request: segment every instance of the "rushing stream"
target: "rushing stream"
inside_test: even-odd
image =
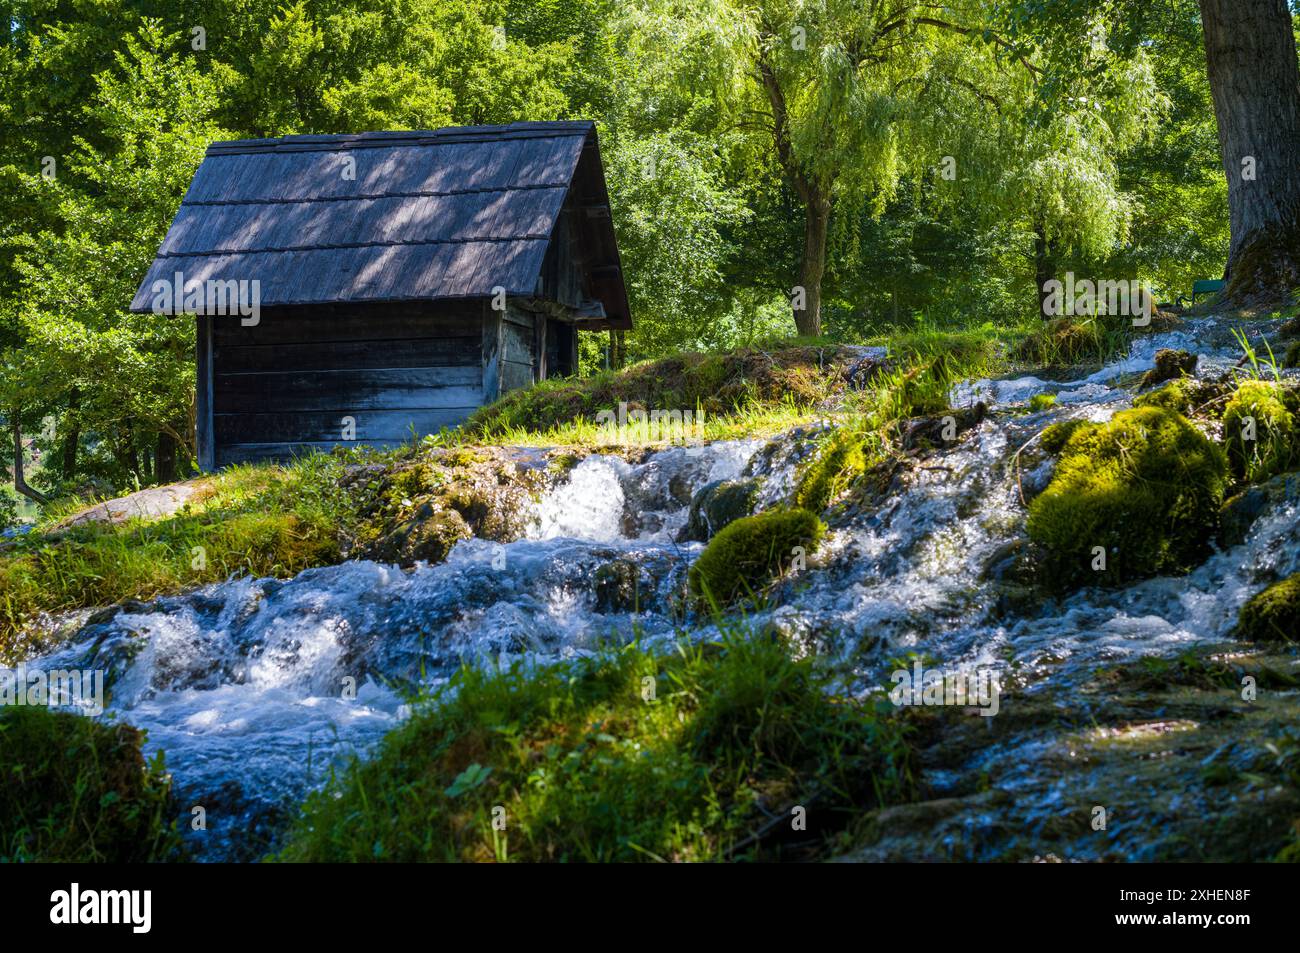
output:
[[[709,622],[682,616],[680,594],[688,566],[703,544],[677,541],[693,494],[710,481],[759,473],[766,481],[759,499],[769,506],[789,493],[804,434],[790,434],[774,450],[759,439],[664,449],[635,464],[601,454],[586,458],[540,500],[529,537],[503,546],[474,539],[459,543],[445,563],[408,570],[359,560],[307,571],[290,580],[234,579],[87,625],[41,664],[46,667],[106,668],[113,686],[111,709],[148,732],[148,746],[164,750],[182,804],[205,806],[210,829],[190,841],[207,858],[247,858],[266,848],[282,819],[346,752],[366,749],[404,716],[404,689],[438,683],[466,659],[526,659],[541,663],[590,650],[608,638],[654,640],[710,633]],[[1131,403],[1134,373],[1146,370],[1160,347],[1184,348],[1200,355],[1199,376],[1216,376],[1235,364],[1241,353],[1226,323],[1206,319],[1136,341],[1127,357],[1088,376],[1063,382],[1030,377],[964,383],[952,394],[955,407],[986,401],[991,414],[953,447],[926,459],[908,484],[876,510],[836,523],[825,546],[772,607],[753,619],[778,626],[806,651],[830,654],[848,663],[862,692],[887,684],[891,659],[916,651],[944,667],[995,667],[1027,697],[1050,690],[1057,705],[1091,704],[1072,694],[1098,666],[1149,654],[1172,656],[1194,644],[1224,641],[1241,604],[1270,579],[1300,570],[1296,502],[1278,503],[1256,523],[1244,545],[1216,553],[1188,577],[1151,579],[1119,590],[1085,590],[1059,602],[1008,603],[987,568],[1025,528],[1019,488],[1047,479],[1046,472],[1017,472],[1014,453],[1050,421],[1075,417],[1103,420]],[[1048,815],[1067,797],[1050,769],[1062,739],[1048,733],[992,735],[969,768],[998,773],[1001,788],[1026,795],[1021,820]],[[598,571],[617,559],[637,567],[636,606],[601,597]],[[947,833],[948,856],[982,856],[979,839]],[[956,777],[938,769],[925,779],[935,793],[961,789]],[[1026,411],[1031,396],[1054,393],[1058,403],[1043,412]],[[966,811],[958,832],[1001,822]],[[1137,834],[1118,849],[1139,857]],[[1003,707],[1017,704],[1013,688]]]

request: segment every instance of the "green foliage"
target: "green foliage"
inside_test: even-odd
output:
[[[816,4],[722,0],[215,0],[203,7],[204,44],[193,34],[196,19],[175,3],[14,4],[0,73],[0,413],[18,418],[50,463],[33,478],[49,494],[132,488],[174,478],[167,461],[176,443],[179,477],[192,468],[193,338],[191,322],[124,311],[210,139],[565,118],[596,118],[636,326],[625,342],[634,361],[684,349],[727,350],[791,334],[790,289],[818,279],[830,340],[944,331],[987,323],[1008,329],[1032,318],[1036,264],[1096,275],[1152,277],[1167,299],[1223,266],[1227,231],[1223,184],[1195,5],[1183,0],[1159,19],[1070,3],[950,4],[942,10],[911,0],[886,8],[853,0]],[[1062,340],[1039,341],[1044,361],[1070,363],[1104,357],[1116,343],[1106,329],[1070,326]],[[824,208],[828,215],[823,273],[805,250],[807,214]],[[602,363],[595,335],[583,335],[582,368],[590,372]],[[1112,31],[1107,43],[1080,44],[1097,24]],[[52,182],[40,175],[47,155],[56,162]]]
[[[803,509],[767,511],[733,521],[715,535],[689,570],[689,581],[692,592],[697,596],[721,606],[754,597],[773,580],[789,569],[796,559],[797,550],[806,555],[815,552],[826,528],[815,514]]]
[[[1200,561],[1208,550],[1228,481],[1226,462],[1221,451],[1182,416],[1155,406],[1121,411],[1107,424],[1073,423],[1050,485],[1030,504],[1028,526],[1030,536],[1046,550],[1045,567],[1049,582],[1062,587],[1085,583],[1115,584],[1156,574],[1184,572]],[[1095,547],[1104,548],[1105,569],[1094,570]]]
[[[1300,573],[1271,585],[1250,599],[1240,610],[1236,632],[1240,637],[1254,641],[1276,641],[1293,642],[1300,641]]]
[[[170,781],[160,753],[147,763],[141,752],[142,732],[130,726],[36,706],[0,706],[0,862],[84,862],[135,863],[177,859],[180,845],[169,799]]]
[[[5,487],[0,487],[0,532],[12,527],[18,522],[18,514],[17,501],[13,493]]]
[[[1280,384],[1259,380],[1246,380],[1241,383],[1225,408],[1223,416],[1224,441],[1233,474],[1239,479],[1254,483],[1291,468],[1300,462],[1300,452],[1293,413],[1286,405],[1285,392]]]
[[[758,634],[734,633],[719,644],[683,648],[661,658],[634,646],[542,669],[464,670],[384,741],[371,759],[357,762],[310,798],[279,859],[287,861],[588,861],[765,859],[780,857],[779,833],[764,821],[775,811],[787,827],[791,803],[803,804],[825,819],[808,827],[814,838],[826,838],[854,812],[912,797],[911,753],[904,726],[895,715],[832,694],[830,676],[814,660],[793,661],[784,643]],[[493,828],[496,807],[505,808],[505,830]]]

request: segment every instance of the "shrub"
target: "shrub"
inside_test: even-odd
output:
[[[736,520],[715,535],[690,569],[689,580],[692,591],[698,596],[726,605],[753,595],[791,566],[796,547],[802,547],[808,553],[815,551],[825,529],[816,515],[803,509],[769,511]]]
[[[1028,527],[1030,535],[1047,552],[1044,564],[1049,582],[1059,586],[1093,581],[1115,583],[1161,573],[1187,571],[1206,555],[1227,484],[1226,467],[1222,452],[1181,415],[1156,407],[1143,407],[1120,412],[1108,423],[1075,425],[1065,442],[1052,482],[1030,505]],[[1105,549],[1105,570],[1093,572],[1094,547]]]
[[[142,732],[132,727],[39,706],[0,707],[0,769],[5,773],[0,788],[0,861],[79,862],[147,862],[171,858],[179,849],[179,837],[169,816],[169,780],[160,754],[147,764],[141,752]]]

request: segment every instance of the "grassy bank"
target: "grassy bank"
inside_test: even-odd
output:
[[[632,647],[532,672],[463,670],[446,689],[422,703],[409,721],[388,735],[371,760],[357,761],[305,804],[304,812],[279,859],[288,861],[669,860],[763,859],[822,856],[849,819],[862,809],[909,799],[914,793],[908,732],[898,713],[846,700],[832,693],[830,675],[811,660],[792,660],[785,645],[771,638],[735,633],[720,644],[682,648],[666,658]]]
[[[38,613],[117,603],[128,598],[143,599],[244,573],[286,576],[340,559],[340,532],[356,521],[353,500],[337,486],[343,464],[336,458],[318,456],[287,466],[247,466],[230,468],[204,482],[193,501],[173,516],[153,521],[131,520],[121,524],[92,523],[56,531],[50,518],[42,529],[9,542],[0,553],[0,661],[20,654],[24,647],[14,641],[23,624]]]
[[[169,799],[170,783],[161,755],[146,763],[141,751],[142,733],[133,727],[48,709],[44,707],[0,707],[0,760],[5,781],[0,786],[0,862],[147,862],[179,858],[180,844]]]

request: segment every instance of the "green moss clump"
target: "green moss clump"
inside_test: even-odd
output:
[[[890,707],[865,704],[832,694],[830,672],[813,659],[792,660],[784,642],[737,631],[718,644],[686,647],[660,658],[634,646],[544,668],[518,666],[504,671],[462,670],[443,691],[387,736],[371,758],[356,761],[323,790],[310,796],[278,859],[291,862],[414,861],[692,861],[781,858],[781,833],[764,820],[816,796],[799,857],[827,856],[835,849],[831,838],[854,814],[908,799],[914,792],[907,724]]]
[[[689,570],[689,582],[693,594],[726,605],[756,593],[789,568],[799,546],[807,554],[814,552],[826,528],[814,513],[801,509],[769,511],[737,520],[716,534]]]
[[[1253,483],[1288,469],[1300,461],[1300,455],[1297,451],[1294,418],[1286,406],[1284,391],[1278,384],[1256,380],[1242,382],[1225,408],[1223,419],[1224,441],[1233,475],[1240,479]]]
[[[1189,570],[1208,553],[1208,542],[1214,531],[1228,481],[1223,453],[1182,416],[1155,406],[1121,411],[1108,423],[1076,426],[1065,443],[1052,483],[1030,504],[1028,528],[1031,537],[1045,550],[1046,581],[1059,587],[1092,582],[1115,584],[1141,577]],[[1104,569],[1093,570],[1096,546],[1105,548]]]
[[[1254,641],[1280,641],[1293,642],[1300,641],[1300,574],[1296,574],[1270,586],[1249,600],[1239,612],[1237,633],[1240,637]]]
[[[1164,386],[1138,396],[1133,400],[1134,407],[1158,407],[1173,412],[1185,415],[1191,411],[1191,398],[1188,386],[1189,377],[1173,380]]]
[[[141,752],[142,732],[132,727],[39,706],[0,706],[0,764],[4,779],[0,786],[0,861],[148,863],[175,857],[181,847],[169,806],[169,780],[160,755],[147,764]]]
[[[1057,398],[1056,394],[1040,393],[1032,396],[1028,404],[1030,412],[1038,412],[1049,409],[1057,403]]]
[[[862,435],[847,428],[839,428],[822,441],[814,458],[802,466],[798,474],[794,498],[795,506],[817,513],[824,511],[837,497],[865,473],[868,466],[868,456]]]
[[[1285,352],[1283,362],[1283,368],[1295,368],[1300,367],[1300,339],[1290,343]]]
[[[1091,425],[1087,422],[1078,418],[1054,423],[1045,428],[1042,432],[1039,442],[1044,451],[1051,454],[1059,453],[1065,446],[1073,434],[1081,427]]]

